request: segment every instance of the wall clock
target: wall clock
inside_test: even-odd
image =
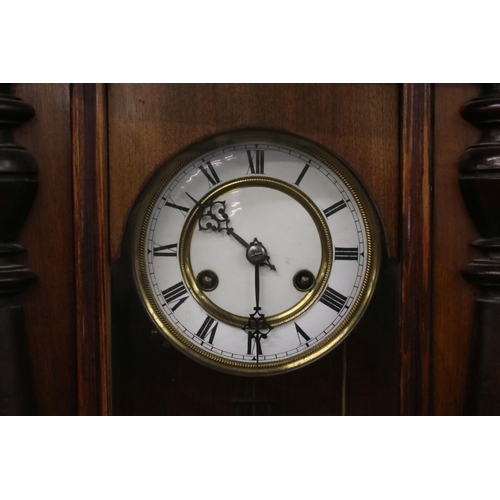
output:
[[[365,311],[373,294],[381,262],[381,230],[376,210],[367,192],[351,169],[337,155],[314,143],[292,135],[266,131],[238,131],[210,139],[188,149],[159,168],[141,192],[129,217],[128,242],[135,286],[142,302],[156,328],[176,347],[199,362],[222,371],[244,375],[267,375],[281,373],[307,365],[337,346],[353,329]]]

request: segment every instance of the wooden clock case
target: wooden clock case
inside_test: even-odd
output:
[[[498,266],[499,240],[498,133],[500,90],[497,85],[363,84],[177,84],[155,85],[123,84],[17,84],[0,88],[0,184],[2,216],[0,220],[0,327],[0,412],[5,414],[80,415],[136,414],[203,415],[263,413],[318,415],[496,414],[500,413],[499,331]],[[385,234],[386,257],[377,293],[362,323],[343,345],[305,369],[257,381],[226,375],[201,367],[167,346],[146,324],[123,277],[120,247],[126,218],[139,191],[156,167],[189,145],[216,134],[244,128],[262,128],[297,134],[319,143],[346,159],[367,187],[378,208]]]

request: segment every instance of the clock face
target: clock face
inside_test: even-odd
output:
[[[156,325],[173,344],[195,359],[218,369],[241,374],[265,375],[297,368],[313,361],[340,343],[353,328],[365,310],[373,292],[380,261],[380,241],[378,219],[369,197],[350,169],[335,155],[305,140],[270,132],[237,132],[204,143],[163,166],[145,189],[136,218],[137,237],[134,250],[135,278],[143,302]]]

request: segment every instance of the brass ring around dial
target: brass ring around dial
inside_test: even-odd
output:
[[[325,220],[321,212],[308,196],[291,184],[276,179],[265,177],[250,176],[222,184],[210,192],[198,202],[202,205],[217,198],[228,192],[237,188],[254,187],[265,187],[280,191],[290,196],[303,206],[315,223],[321,241],[321,263],[314,287],[306,293],[300,301],[290,308],[280,313],[266,318],[267,322],[273,327],[283,324],[296,318],[307,310],[319,297],[325,289],[331,271],[333,254],[331,236]],[[227,324],[239,327],[243,327],[248,321],[248,317],[236,315],[225,310],[215,304],[199,287],[191,265],[190,250],[193,233],[198,227],[198,209],[193,209],[187,216],[179,241],[179,262],[184,281],[190,293],[200,305],[214,318]]]

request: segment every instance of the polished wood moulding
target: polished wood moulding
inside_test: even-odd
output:
[[[350,415],[460,414],[464,409],[475,287],[479,286],[467,412],[477,414],[496,412],[488,403],[498,391],[496,365],[488,355],[497,349],[496,320],[498,241],[497,207],[498,87],[488,86],[478,99],[474,85],[224,84],[80,84],[37,85],[15,84],[15,94],[38,110],[34,119],[17,118],[4,107],[1,152],[21,143],[38,159],[40,188],[30,212],[28,198],[13,220],[4,220],[0,229],[8,234],[0,245],[10,253],[0,265],[21,265],[31,282],[34,268],[40,279],[20,296],[25,306],[27,347],[20,349],[30,353],[36,409],[26,410],[43,414],[105,415],[110,414],[241,414],[248,413]],[[385,234],[385,256],[379,285],[367,314],[343,345],[309,367],[284,375],[256,381],[221,374],[197,365],[172,348],[154,330],[137,303],[121,261],[121,243],[128,212],[145,182],[157,167],[187,147],[216,134],[251,128],[288,132],[319,143],[345,159],[366,186],[377,207]],[[457,182],[457,167],[461,154],[469,147],[461,162],[460,182],[467,210]],[[33,182],[37,175],[32,171],[17,177]],[[11,317],[8,328],[17,328],[18,318]],[[16,274],[20,290],[29,285]],[[461,278],[460,269],[469,261],[463,273],[472,284]],[[2,179],[13,178],[0,169]],[[17,255],[22,244],[28,251]]]
[[[110,282],[108,240],[109,242],[108,223],[107,139],[106,86],[101,84],[73,84],[71,94],[74,203],[76,306],[76,330],[78,362],[77,366],[78,380],[78,409],[80,415],[106,415],[110,413],[111,390],[110,321],[109,286]]]

